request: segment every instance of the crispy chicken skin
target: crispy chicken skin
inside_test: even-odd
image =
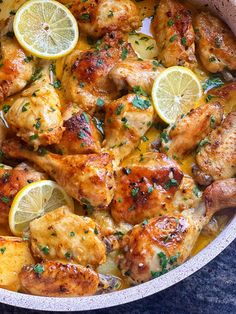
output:
[[[60,109],[61,109],[59,96],[51,84],[49,76],[48,65],[47,65],[42,69],[38,71],[38,79],[27,89],[22,92],[20,97],[15,101],[6,115],[6,119],[12,131],[14,132],[23,140],[36,148],[40,145],[44,146],[54,144],[60,141],[63,131],[63,122]]]
[[[105,248],[104,244],[100,239],[100,233],[95,223],[91,218],[77,215],[71,213],[68,207],[64,206],[59,208],[44,215],[44,216],[34,220],[30,224],[30,230],[31,248],[34,255],[44,260],[56,259],[60,259],[80,264],[84,266],[90,265],[94,267],[106,261]]]
[[[220,126],[211,132],[211,134],[203,141],[198,153],[196,157],[196,161],[198,166],[201,171],[206,174],[211,176],[213,180],[220,180],[230,178],[235,176],[236,172],[236,112],[233,112],[228,115]]]
[[[104,127],[105,135],[105,139],[103,145],[104,149],[108,151],[113,153],[115,159],[117,164],[128,155],[132,152],[132,150],[138,146],[140,139],[146,132],[150,127],[153,121],[154,111],[150,101],[147,97],[141,95],[129,94],[119,99],[114,101],[106,106],[106,111]]]
[[[69,155],[80,154],[84,154],[99,153],[101,150],[100,136],[98,131],[90,115],[85,112],[78,107],[74,104],[70,104],[67,109],[63,116],[64,120],[64,124],[63,125],[65,129],[62,138],[60,142],[55,148],[63,154]]]
[[[9,96],[21,91],[27,84],[30,80],[35,68],[35,63],[34,59],[25,52],[23,50],[18,43],[16,39],[11,38],[4,36],[1,40],[1,64],[3,65],[0,69],[0,102],[2,102]]]
[[[208,71],[214,73],[223,71],[225,69],[236,70],[236,39],[233,33],[223,21],[207,12],[201,12],[195,17],[194,24],[196,31],[197,47],[197,51],[204,66]]]
[[[5,141],[2,148],[6,156],[19,159],[27,159],[33,162],[37,165],[53,178],[55,179],[60,186],[64,188],[66,192],[81,203],[89,206],[89,205],[100,208],[106,208],[112,200],[114,192],[114,182],[112,162],[112,157],[107,153],[83,155],[70,155],[64,156],[48,153],[41,155],[35,152],[33,152],[27,149],[18,141],[13,139],[11,140]]]
[[[118,62],[110,72],[109,75],[116,85],[119,91],[123,91],[132,90],[139,85],[143,91],[149,95],[151,94],[152,86],[156,77],[160,74],[160,72],[164,70],[164,67],[160,66],[157,66],[158,62],[154,60],[145,60],[141,61],[134,58],[130,58],[123,61]]]
[[[114,198],[111,207],[111,213],[113,218],[118,222],[122,221],[134,224],[140,223],[145,219],[160,215],[172,210],[174,194],[178,189],[183,177],[183,174],[176,162],[168,158],[166,155],[158,153],[145,153],[141,161],[138,159],[131,161],[125,168],[121,168],[116,171],[116,189]]]
[[[107,33],[118,30],[125,33],[129,33],[133,30],[138,29],[141,25],[141,20],[138,9],[133,1],[129,0],[86,0],[88,1],[75,0],[71,7],[71,11],[74,15],[78,21],[79,26],[82,31],[89,35],[93,37],[101,37]]]
[[[191,12],[186,8],[179,2],[174,0],[161,0],[158,6],[154,17],[153,24],[153,29],[159,51],[158,59],[162,61],[164,66],[168,67],[176,65],[191,67],[195,66],[196,62],[195,53],[195,36],[192,24],[192,19]]]
[[[217,101],[212,103],[207,103],[197,108],[190,111],[190,113],[177,120],[175,124],[171,125],[168,129],[163,132],[167,136],[162,136],[162,151],[166,152],[170,156],[176,158],[183,157],[192,152],[196,148],[200,141],[204,139],[212,130],[220,124],[223,118],[223,108]]]
[[[96,293],[98,287],[99,281],[98,274],[91,269],[82,266],[69,263],[63,263],[55,261],[46,261],[39,264],[33,265],[28,265],[23,267],[19,276],[21,284],[21,289],[23,292],[41,296],[62,297],[83,296],[92,295]],[[41,267],[43,271],[39,274],[34,270],[38,268],[36,267]]]
[[[123,41],[123,38],[120,33],[111,32],[104,37],[101,44],[97,49],[93,49],[86,51],[74,50],[66,59],[62,80],[62,85],[68,100],[76,103],[85,111],[92,114],[106,103],[108,103],[118,97],[118,92],[115,85],[109,77],[109,72],[120,59],[135,55],[130,45]]]
[[[16,195],[22,188],[30,183],[48,178],[46,175],[35,170],[31,167],[24,163],[23,163],[12,169],[0,169],[0,225],[8,225],[8,216],[11,205],[13,200]]]

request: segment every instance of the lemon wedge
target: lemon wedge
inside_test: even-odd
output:
[[[9,214],[9,225],[12,233],[16,236],[22,236],[23,232],[27,229],[31,221],[43,215],[64,205],[67,205],[73,212],[74,206],[73,199],[67,195],[67,193],[57,184],[53,181],[49,180],[42,180],[30,184],[26,186],[18,192],[13,201]]]
[[[78,26],[76,20],[69,10],[65,6],[58,2],[53,0],[31,0],[28,1],[20,7],[15,16],[13,26],[15,35],[22,47],[35,56],[46,59],[55,59],[66,55],[72,51],[78,42],[79,35]]]
[[[152,98],[154,107],[156,111],[162,120],[169,124],[174,123],[179,115],[188,113],[194,106],[195,102],[201,97],[202,93],[202,89],[201,84],[199,80],[195,74],[189,69],[184,67],[178,66],[174,66],[169,68],[160,73],[160,74],[156,79],[153,85],[152,92]]]

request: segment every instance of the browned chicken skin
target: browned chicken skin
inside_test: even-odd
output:
[[[138,29],[141,25],[141,20],[138,9],[133,1],[129,0],[87,0],[85,1],[77,0],[72,4],[71,11],[75,16],[78,21],[79,26],[82,31],[93,37],[100,37],[104,35],[109,32],[118,30],[127,33],[131,32],[133,30]]]
[[[36,164],[53,178],[56,180],[59,185],[65,189],[67,193],[83,204],[96,207],[107,207],[112,200],[114,191],[114,183],[112,163],[112,158],[108,153],[84,155],[72,155],[62,156],[50,153],[47,153],[43,155],[28,150],[19,142],[15,140],[9,140],[4,142],[3,146],[3,150],[6,156],[13,158],[30,160]]]
[[[46,261],[39,264],[33,265],[24,266],[20,274],[21,289],[26,293],[42,296],[61,297],[83,296],[95,294],[97,290],[99,282],[98,274],[91,269],[78,265],[67,263],[68,264],[55,261]],[[41,272],[37,272],[38,268]]]
[[[197,48],[198,53],[203,64],[206,69],[210,72],[220,72],[226,69],[232,70],[236,70],[236,39],[233,33],[223,21],[207,12],[201,12],[195,17],[194,26],[196,30]]]
[[[153,23],[153,27],[154,33],[157,43],[159,50],[158,59],[162,62],[164,66],[168,67],[178,65],[192,67],[196,64],[195,51],[195,36],[192,24],[192,19],[191,12],[179,2],[175,0],[161,0],[157,8],[154,18]]]

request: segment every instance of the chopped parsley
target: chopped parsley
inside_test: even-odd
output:
[[[139,97],[136,95],[134,99],[132,100],[132,104],[137,108],[143,110],[144,110],[148,109],[151,105],[150,101],[146,99],[143,99]]]
[[[197,149],[197,153],[199,153],[202,147],[203,147],[208,144],[210,144],[210,142],[208,138],[204,138],[206,139],[201,140],[198,145]]]
[[[116,109],[116,115],[120,115],[122,111],[124,108],[124,104],[119,104],[117,108]]]
[[[134,86],[133,88],[133,92],[138,95],[148,96],[147,95],[147,93],[143,90],[141,86]]]
[[[139,188],[133,188],[131,191],[131,195],[132,197],[136,197],[139,191]]]
[[[42,274],[44,271],[44,266],[40,264],[36,264],[33,268],[34,272],[37,274]]]
[[[10,107],[9,105],[5,104],[4,106],[3,104],[2,110],[5,114],[9,111]]]
[[[219,76],[212,75],[212,76],[203,83],[203,90],[207,92],[209,90],[213,88],[220,87],[224,85],[224,83]]]
[[[172,187],[177,186],[179,185],[177,180],[176,180],[172,178],[173,179],[169,179],[164,185],[164,187],[167,191],[168,190]]]
[[[99,98],[98,97],[96,104],[100,107],[102,107],[104,104],[105,103],[103,99]]]
[[[177,39],[177,35],[176,34],[174,35],[171,37],[170,37],[169,41],[172,43]]]
[[[125,60],[127,58],[128,54],[128,50],[125,46],[122,50],[121,57],[122,60]]]
[[[6,252],[6,247],[1,247],[0,249],[0,253],[3,254],[4,254],[5,250]]]

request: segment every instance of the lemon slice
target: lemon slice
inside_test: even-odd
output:
[[[20,7],[15,16],[13,26],[15,35],[21,46],[34,55],[41,58],[50,59],[58,58],[64,56],[72,51],[78,42],[79,33],[77,23],[74,17],[66,7],[58,2],[53,0],[30,0]]]
[[[31,221],[43,215],[64,205],[66,205],[73,210],[74,208],[74,204],[72,198],[68,196],[64,190],[58,185],[54,181],[48,180],[42,180],[30,184],[26,186],[18,192],[14,199],[10,210],[9,217],[9,225],[12,233],[17,236],[21,236],[28,226]]]
[[[195,102],[201,97],[202,93],[202,89],[201,84],[199,80],[195,74],[190,70],[184,67],[178,66],[173,66],[163,71],[156,79],[153,86],[152,91],[152,96],[153,104],[158,114],[162,120],[169,124],[174,123],[176,119],[179,115],[188,113],[194,106]]]

